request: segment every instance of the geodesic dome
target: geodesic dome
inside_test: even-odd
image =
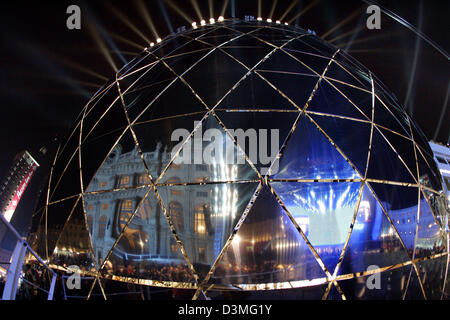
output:
[[[195,297],[204,294],[214,297],[243,290],[255,297],[283,292],[284,297],[369,299],[374,298],[440,298],[443,290],[447,263],[446,206],[439,172],[424,134],[372,73],[344,52],[300,28],[269,23],[226,20],[166,37],[159,45],[148,48],[124,67],[88,102],[66,140],[59,148],[49,175],[48,189],[35,216],[33,238],[35,250],[55,267],[79,266],[87,274],[99,275],[101,279],[197,290]]]

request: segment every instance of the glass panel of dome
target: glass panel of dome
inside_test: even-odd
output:
[[[163,210],[160,206],[153,190],[143,189],[141,188],[99,195],[93,195],[85,200],[95,202],[99,200],[106,201],[110,204],[110,209],[103,213],[110,221],[108,230],[102,239],[94,233],[93,240],[97,245],[94,250],[98,260],[103,262],[112,247],[111,254],[102,272],[113,275],[122,276],[128,278],[136,278],[160,281],[183,282],[192,282],[194,278],[169,227]]]
[[[192,41],[190,38],[186,37],[178,36],[180,37],[175,37],[169,41],[165,42],[161,45],[154,47],[154,49],[150,48],[151,55],[157,56],[155,57],[162,58],[171,55],[174,51],[184,47],[185,46]]]
[[[192,92],[181,80],[177,79],[175,82],[171,82],[169,87],[154,100],[154,97],[144,97],[144,100],[138,101],[134,107],[136,110],[132,112],[137,114],[136,123],[141,123],[147,121],[154,121],[160,119],[166,119],[172,117],[194,113],[204,114],[209,110],[202,104],[200,100],[195,97]]]
[[[247,73],[247,69],[231,58],[224,53],[218,50],[214,50],[213,52],[200,62],[184,76],[184,78],[205,103],[211,108],[217,104],[230,89]],[[217,76],[219,73],[221,76]]]
[[[310,112],[316,112],[326,114],[336,115],[365,120],[370,121],[368,117],[362,111],[357,108],[342,94],[337,90],[331,84],[324,80],[322,80],[319,85],[313,97],[308,106],[307,111]]]
[[[344,280],[338,282],[347,300],[402,300],[408,280],[409,273],[411,266],[400,268],[398,268],[370,275]]]
[[[212,265],[224,246],[257,188],[258,182],[252,183],[232,183],[182,186],[178,185],[166,186],[161,185],[157,188],[171,219],[176,232],[185,247],[187,255],[193,264],[196,271],[202,278],[206,276]],[[203,182],[200,177],[198,183]]]
[[[341,51],[337,52],[334,58],[334,60],[338,62],[339,64],[343,66],[348,70],[357,71],[360,73],[367,75],[369,74],[369,70],[350,55],[346,53],[347,52],[341,50]]]
[[[233,33],[223,34],[217,36],[213,36],[214,32],[212,32],[210,36],[210,34],[204,36],[199,39],[200,41],[211,44],[213,46],[219,46],[232,39],[237,37],[241,35],[242,34],[237,33]]]
[[[443,229],[445,229],[445,224],[447,220],[446,213],[447,200],[445,196],[445,194],[438,194],[424,189],[422,190],[433,213],[436,218],[438,223],[440,224]],[[450,189],[450,184],[449,187]]]
[[[298,300],[321,300],[328,284],[326,284],[312,286],[299,288],[293,288],[277,290],[241,290],[237,289],[225,290],[215,289],[214,287],[205,294],[213,300]]]
[[[414,244],[416,232],[419,190],[415,187],[407,187],[395,185],[376,183],[369,183],[380,203],[387,213],[391,220],[394,224],[410,256],[412,256],[414,249]]]
[[[366,79],[366,81],[359,79],[356,75],[334,61],[329,65],[329,66],[325,75],[328,79],[329,78],[347,83],[347,84],[362,88],[367,90],[371,90],[371,86],[370,79]]]
[[[373,131],[371,151],[367,174],[367,178],[382,180],[394,181],[408,183],[416,183],[417,177],[415,174],[416,170],[410,172],[402,160],[397,153],[380,133],[376,127]]]
[[[209,283],[234,284],[251,284],[272,283],[318,279],[326,276],[307,245],[301,236],[268,188],[263,187],[240,228],[216,268]]]
[[[436,163],[432,157],[428,156],[425,152],[421,152],[421,149],[416,147],[416,151],[419,171],[420,183],[426,186],[431,188],[436,191],[440,192],[443,190],[439,168],[438,170]]]
[[[154,66],[158,63],[157,59],[153,57],[148,57],[152,55],[146,52],[147,57],[144,58],[137,62],[135,66],[126,72],[121,76],[118,72],[117,78],[118,78],[122,94],[134,89],[135,85],[139,82],[139,79],[145,76],[152,68]]]
[[[104,88],[98,91],[91,100],[87,103],[86,108],[86,112],[82,114],[84,117],[91,113],[95,116],[90,116],[92,124],[89,127],[89,131],[94,124],[95,124],[108,108],[112,104],[118,99],[118,93],[115,81],[115,77],[110,80]]]
[[[297,106],[295,107],[302,109],[305,105],[309,98],[319,78],[309,76],[305,76],[296,74],[280,73],[269,72],[261,71],[256,72],[259,74],[267,81],[273,86],[275,87],[285,96]]]
[[[90,139],[81,145],[81,160],[83,184],[86,191],[97,191],[99,186],[93,185],[101,181],[106,182],[109,189],[117,187],[111,180],[114,175],[110,170],[116,170],[116,174],[121,174],[125,163],[129,164],[127,170],[133,171],[137,167],[143,168],[143,164],[141,160],[132,135],[128,128],[125,132],[119,131],[94,139]]]
[[[187,117],[180,119],[179,123],[188,125],[187,126],[173,125],[177,123],[172,119],[171,128],[179,130],[174,133],[176,141],[166,142],[169,147],[161,157],[160,162],[154,162],[155,157],[146,156],[146,161],[155,177],[160,175],[160,180],[164,177],[169,177],[174,174],[178,174],[182,182],[196,182],[199,172],[206,182],[250,180],[259,179],[256,170],[250,166],[245,157],[244,151],[234,143],[230,136],[224,130],[213,115],[209,115],[207,119],[200,123],[196,129],[197,122],[188,124],[186,121],[192,119]],[[147,132],[138,128],[143,125],[135,126],[139,141],[146,139],[143,148],[145,150],[146,146],[152,142],[145,138],[150,136],[160,138],[153,133],[155,122],[148,126]],[[196,128],[192,135],[189,135],[192,128]],[[164,144],[165,140],[159,139],[164,143],[160,146],[160,151]],[[171,158],[173,166],[168,167]],[[160,134],[168,130],[159,130]],[[144,134],[149,131],[153,134]],[[182,145],[183,141],[187,142]],[[163,171],[167,168],[167,172]]]
[[[413,175],[415,177],[417,177],[417,170],[416,157],[414,151],[414,147],[412,141],[400,135],[394,133],[388,130],[378,127],[378,131],[383,134],[386,140],[393,148],[402,159],[404,163],[409,170]]]
[[[309,117],[314,120],[317,124],[325,133],[337,146],[343,152],[345,156],[356,168],[361,176],[364,176],[366,168],[368,151],[370,143],[370,138],[371,124],[333,117],[323,116],[308,114]],[[355,134],[356,131],[359,134]]]
[[[418,227],[417,237],[416,235],[415,259],[421,258],[428,257],[434,254],[441,253],[445,251],[445,246],[440,227],[437,223],[433,214],[423,194],[421,194],[420,201],[420,205],[419,218],[417,223]]]
[[[54,176],[52,177],[52,181],[49,195],[49,201],[51,202],[64,199],[81,193],[80,171],[79,162],[79,156],[78,151],[76,151],[70,161],[65,165],[62,163],[57,163],[61,165],[59,166],[55,165]],[[58,177],[57,174],[62,171],[62,175]]]
[[[291,104],[288,100],[279,93],[264,80],[253,72],[245,78],[230,94],[226,96],[216,108],[215,111],[224,110],[231,110],[235,111],[252,109],[253,110],[282,110],[299,111],[296,107]]]
[[[202,42],[200,37],[199,41],[193,39],[182,46],[177,48],[174,50],[163,58],[166,59],[169,57],[178,56],[200,51],[204,52],[204,56],[205,55],[210,51],[214,49],[214,46],[211,45],[207,43]]]
[[[333,300],[340,301],[342,300],[342,296],[341,295],[334,284],[333,283],[327,297],[327,300]]]
[[[440,300],[442,296],[447,260],[447,256],[441,257],[423,261],[417,263],[418,270],[425,294],[427,300]]]
[[[184,73],[191,69],[204,58],[212,53],[213,47],[207,47],[207,48],[192,52],[188,53],[183,53],[165,58],[164,60],[169,66],[169,68],[173,70],[178,76],[184,76]]]
[[[273,188],[279,196],[288,210],[299,225],[321,258],[328,270],[333,273],[338,261],[345,243],[356,208],[361,186],[360,182],[349,183],[335,182],[331,183],[325,182],[304,183],[292,182],[271,182]]]
[[[41,224],[43,228],[38,236],[43,237],[44,243],[44,247],[36,247],[37,253],[41,256],[45,258],[47,257],[46,251],[48,250],[48,257],[50,257],[55,247],[57,241],[67,220],[74,210],[78,200],[78,197],[48,205],[46,220],[45,222],[45,216]],[[44,240],[46,236],[47,241]]]
[[[271,179],[356,179],[360,178],[355,171],[330,142],[314,125],[307,117],[301,116],[293,133],[287,142],[287,147],[283,150],[281,158],[274,163],[273,167],[279,171],[270,176]]]
[[[246,154],[252,163],[262,175],[266,175],[273,162],[277,156],[295,121],[299,117],[299,112],[281,112],[277,113],[271,112],[217,112],[216,114],[236,140],[238,144]],[[276,172],[278,168],[272,167],[273,172]]]
[[[255,38],[248,35],[240,37],[229,42],[222,46],[221,49],[222,49],[229,54],[249,68],[252,68],[264,58],[270,52],[276,48],[274,48]]]
[[[305,44],[311,48],[310,51],[312,51],[316,52],[321,55],[327,57],[332,57],[336,50],[335,48],[318,38],[316,38],[308,34],[308,35],[305,36],[300,38],[299,41]]]
[[[382,126],[393,131],[403,135],[407,137],[411,137],[410,136],[409,124],[405,122],[403,124],[399,122],[390,109],[387,108],[387,106],[383,105],[378,98],[375,99],[374,114],[374,123],[380,126]]]
[[[266,60],[257,66],[257,70],[266,71],[271,70],[269,71],[274,71],[285,72],[293,74],[298,73],[304,75],[318,76],[315,73],[296,60],[290,56],[284,51],[281,50],[277,50]]]
[[[428,140],[426,136],[420,128],[417,123],[414,119],[412,119],[407,115],[408,119],[411,124],[411,129],[413,137],[415,141],[421,148],[421,149],[425,151],[427,155],[433,157],[433,152],[429,145]]]
[[[50,263],[58,265],[64,265],[68,266],[73,265],[77,266],[84,272],[98,269],[93,256],[90,235],[88,231],[82,200],[80,199],[74,209],[61,231],[54,248],[52,252],[49,251],[50,259]],[[98,225],[95,223],[94,227]]]
[[[409,278],[409,284],[407,288],[406,294],[404,296],[406,301],[407,300],[424,300],[424,296],[422,290],[422,288],[419,282],[419,279],[415,270],[413,266],[410,266],[411,270]]]
[[[364,114],[366,117],[362,119],[372,120],[372,95],[370,91],[364,89],[352,87],[348,85],[340,83],[336,81],[329,79],[331,85],[339,92],[354,104],[356,108],[360,110],[359,112]]]
[[[303,48],[295,49],[291,49],[295,46],[289,46],[296,41],[293,41],[286,45],[283,49],[287,54],[294,57],[293,60],[299,60],[298,63],[314,73],[318,76],[322,75],[323,71],[324,71],[328,64],[330,59],[328,58],[317,55],[308,51],[304,52],[300,50]],[[313,71],[310,70],[311,68]]]
[[[364,187],[357,214],[350,238],[346,248],[344,258],[340,267],[338,274],[349,274],[367,271],[369,267],[375,265],[379,268],[387,266],[400,264],[410,259],[400,240],[399,236],[387,218],[379,203],[374,197],[370,189],[366,185]],[[404,223],[399,219],[393,222],[397,230],[402,230]]]

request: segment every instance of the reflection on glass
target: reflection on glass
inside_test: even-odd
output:
[[[342,264],[338,274],[354,273],[366,271],[369,266],[375,265],[380,268],[386,266],[400,264],[410,259],[406,251],[402,246],[400,239],[379,204],[374,197],[369,188],[365,185],[362,195],[357,215]],[[405,223],[399,221],[396,225],[397,230],[403,232]]]
[[[354,179],[359,178],[356,172],[345,159],[322,133],[303,115],[299,120],[296,128],[283,152],[281,159],[276,162],[279,172],[270,177],[274,179]]]
[[[319,182],[313,183],[279,182],[271,184],[289,211],[302,229],[330,272],[333,272],[341,253],[355,212],[361,184],[359,182],[353,183],[323,183]]]
[[[177,185],[157,187],[165,206],[169,208],[169,214],[176,232],[183,244],[188,257],[201,277],[205,276],[209,270],[230,236],[233,229],[244,211],[257,187],[258,183],[225,183],[221,184],[193,185],[181,186]]]
[[[246,218],[216,269],[214,274],[210,281],[214,283],[233,284],[241,284],[270,283],[321,278],[325,275],[308,247],[301,236],[275,198],[267,187],[263,187]]]

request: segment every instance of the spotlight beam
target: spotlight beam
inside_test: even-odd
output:
[[[202,20],[203,19],[200,9],[196,0],[190,0],[191,4],[193,7],[196,13],[199,20]]]
[[[225,14],[225,12],[229,2],[229,0],[225,0],[220,13],[220,16],[224,16]]]
[[[210,18],[214,18],[214,17],[213,1],[212,0],[208,0],[208,4],[209,10]]]
[[[292,19],[288,21],[289,23],[290,24],[304,14],[309,10],[315,6],[317,5],[320,0],[315,0],[315,1],[311,3],[307,6],[301,11],[295,15]]]
[[[142,0],[137,2],[138,11],[140,12],[149,29],[152,33],[155,38],[155,39],[160,37],[159,36],[157,32],[154,24],[152,19],[144,2]]]
[[[258,0],[258,17],[259,17],[263,16],[261,15],[262,11],[261,13],[262,10],[261,7],[261,0]]]
[[[174,30],[169,18],[166,8],[163,1],[162,0],[158,0],[158,4],[161,12],[163,15],[165,21],[171,34],[175,33],[174,32]]]
[[[415,43],[415,45],[413,61],[411,72],[411,74],[409,78],[408,87],[403,106],[409,109],[411,115],[413,115],[414,109],[413,111],[414,107],[411,97],[412,88],[414,83],[417,66],[419,53],[420,49],[420,39],[418,35],[417,35]],[[423,16],[423,1],[420,1],[419,5],[418,30],[420,32],[422,28]],[[408,105],[409,102],[409,107]]]
[[[281,21],[285,20],[284,19],[289,13],[293,8],[299,1],[300,0],[296,0],[291,3],[291,4],[283,14],[280,18],[279,20]],[[261,14],[257,15],[260,16],[260,15]]]
[[[103,81],[107,81],[109,79],[108,78],[86,67],[76,63],[68,59],[67,59],[59,57],[55,59],[59,60],[62,63],[76,70],[92,76],[97,78]]]
[[[167,0],[166,3],[179,15],[183,18],[184,18],[190,25],[193,19],[190,18],[171,0]]]
[[[147,43],[150,43],[150,41],[134,24],[122,13],[118,10],[112,6],[108,6],[108,9],[112,12],[126,25],[139,36]]]
[[[275,8],[277,4],[278,0],[274,0],[272,5],[271,10],[269,14],[269,18],[272,19],[275,9]]]
[[[385,14],[394,20],[398,22],[408,29],[413,32],[425,41],[440,53],[448,60],[450,60],[450,56],[449,55],[445,50],[423,33],[408,22],[396,14],[388,10],[382,6],[377,3],[373,1],[365,0],[361,0],[364,2],[370,5],[374,4],[380,7],[380,10]]]
[[[328,41],[329,42],[331,43],[343,38],[347,37],[348,36],[353,35],[360,32],[361,30],[365,28],[365,26],[361,26],[354,28],[354,29],[344,33]]]
[[[450,80],[447,87],[446,97],[445,95],[444,103],[439,121],[434,135],[433,140],[436,141],[437,137],[441,127],[443,119],[447,109],[450,93]]]
[[[114,71],[117,73],[118,69],[107,47],[97,30],[92,24],[93,23],[88,23],[88,28],[93,39],[98,46],[100,50],[103,54],[105,58]]]
[[[109,31],[110,36],[116,39],[134,47],[140,50],[142,50],[146,47],[142,45],[140,45],[124,37],[113,32]]]
[[[328,31],[321,36],[322,39],[325,39],[327,36],[331,34],[336,30],[343,26],[349,22],[361,13],[361,8],[359,8],[354,11],[348,16]]]

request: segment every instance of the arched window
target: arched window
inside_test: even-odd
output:
[[[149,222],[151,217],[151,211],[150,200],[147,198],[145,198],[142,203],[137,212],[137,215],[142,221]]]
[[[133,200],[131,199],[125,199],[120,201],[119,206],[119,223],[120,229],[117,231],[120,233],[128,221],[131,217],[133,213]]]
[[[205,214],[204,210],[205,206],[204,204],[200,204],[195,207],[195,211],[194,212],[195,216],[194,225],[194,229],[195,233],[200,234],[206,234],[206,229]]]
[[[173,201],[169,203],[169,213],[175,228],[177,232],[183,232],[184,228],[184,218],[182,210],[182,206],[179,202]]]
[[[104,215],[102,215],[99,220],[98,233],[98,237],[99,239],[103,239],[105,235],[107,223],[107,217]]]
[[[119,177],[117,185],[118,188],[121,188],[130,186],[130,184],[131,180],[129,175],[125,175],[120,177]]]
[[[141,173],[140,175],[139,173],[137,180],[137,184],[138,186],[150,184],[150,178],[148,174],[146,173]]]

